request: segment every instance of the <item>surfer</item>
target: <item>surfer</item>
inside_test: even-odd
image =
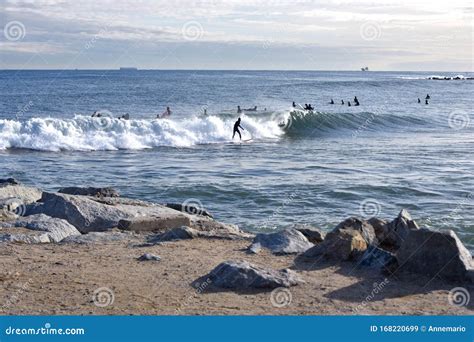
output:
[[[348,102],[348,106],[350,107],[351,106],[351,102],[349,100]]]
[[[119,119],[128,120],[130,119],[130,117],[129,113],[127,113],[119,117]]]
[[[102,117],[102,114],[100,112],[96,111],[95,110],[91,117]]]
[[[430,95],[428,94],[427,93],[425,100],[429,100],[430,99]]]
[[[158,113],[157,118],[161,118],[161,119],[171,116],[171,112],[172,113],[169,106],[167,106],[166,110],[161,115],[161,117]]]
[[[295,108],[296,108],[296,104],[294,100],[292,103],[292,107]]]
[[[332,99],[331,98],[330,104],[334,104],[334,100]]]
[[[421,103],[421,101],[419,97],[418,99],[418,103]]]
[[[242,111],[240,105],[238,105],[237,108],[237,113],[239,113],[239,115]]]
[[[429,103],[427,98],[425,101],[425,105],[428,105]]]
[[[354,98],[354,100],[355,106],[359,106],[360,104],[358,99],[356,95]]]
[[[344,100],[341,100],[341,105],[344,105]]]
[[[241,134],[239,130],[239,128],[245,130],[240,124],[241,120],[240,116],[237,121],[234,123],[233,134],[232,139],[234,139],[235,133],[238,133],[240,140],[242,139]]]

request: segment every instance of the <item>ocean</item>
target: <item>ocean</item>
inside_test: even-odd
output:
[[[124,196],[160,202],[192,203],[209,211],[220,221],[238,224],[243,229],[251,231],[273,231],[296,223],[309,224],[328,230],[344,219],[352,215],[393,219],[402,208],[407,208],[420,226],[436,229],[453,229],[472,252],[474,248],[474,155],[474,112],[473,107],[474,81],[462,78],[474,77],[472,73],[267,71],[192,71],[122,70],[16,71],[0,71],[0,178],[14,177],[24,183],[53,191],[65,186],[114,186]],[[244,142],[232,141],[232,127],[239,114],[235,111],[238,105],[245,109],[257,106],[257,110],[241,113]],[[299,104],[311,103],[315,110],[308,112],[292,108],[292,100]],[[459,80],[434,80],[432,76],[453,76],[462,75]],[[169,106],[173,114],[167,119],[155,119]],[[101,118],[90,118],[95,110],[103,114]],[[126,113],[130,114],[130,121],[116,118]],[[358,96],[361,106],[354,106],[353,97]],[[425,104],[426,94],[430,95],[429,103]]]

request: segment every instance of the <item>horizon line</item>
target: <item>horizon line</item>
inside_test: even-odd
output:
[[[4,69],[0,68],[0,71],[117,71],[126,72],[149,71],[260,71],[264,72],[273,71],[316,72],[353,72],[366,73],[389,72],[424,72],[461,73],[474,73],[474,69],[470,71],[466,70],[448,70],[450,71],[442,70],[372,70],[364,71],[356,69],[190,69],[184,68],[180,69],[166,68],[158,69],[160,68],[145,68],[141,69],[137,67],[119,67],[117,68],[52,68],[25,68],[21,69],[9,68]]]

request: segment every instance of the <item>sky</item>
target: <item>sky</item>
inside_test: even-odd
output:
[[[195,0],[138,0],[134,1],[116,0],[0,0],[0,69],[113,69],[121,67],[134,67],[146,69],[319,70],[357,70],[367,65],[371,70],[436,71],[473,71],[473,2],[469,0],[424,0],[400,1],[380,0],[376,1],[310,0]]]

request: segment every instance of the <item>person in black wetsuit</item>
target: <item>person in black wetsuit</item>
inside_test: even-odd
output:
[[[418,103],[421,103],[421,101],[419,97],[418,99]]]
[[[354,100],[355,106],[359,106],[360,104],[358,99],[356,95],[354,98]]]
[[[241,129],[245,130],[240,124],[241,120],[240,116],[237,121],[234,123],[233,134],[232,139],[234,139],[235,133],[239,133],[238,134],[241,141],[241,134],[239,130],[240,127]]]
[[[334,104],[334,100],[332,99],[331,98],[330,104]]]
[[[341,105],[344,105],[344,100],[341,100]]]
[[[296,104],[293,100],[292,105],[292,107],[295,108],[296,106]]]

